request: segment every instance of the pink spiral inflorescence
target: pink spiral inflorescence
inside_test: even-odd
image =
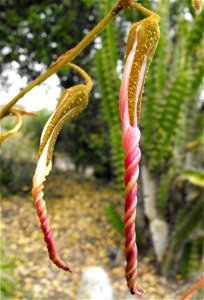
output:
[[[126,265],[125,274],[128,286],[130,290],[131,294],[136,294],[141,295],[143,292],[143,290],[137,287],[136,283],[137,267],[137,250],[136,241],[135,224],[136,216],[137,194],[137,181],[139,173],[139,163],[141,156],[141,152],[139,147],[140,135],[140,131],[138,127],[137,115],[135,112],[134,123],[131,125],[128,108],[128,89],[132,60],[131,53],[127,59],[123,75],[120,92],[119,103],[119,107],[120,115],[122,126],[122,141],[124,149],[126,154],[125,165],[126,172],[124,177],[125,187],[125,196],[126,200],[125,207],[125,215],[124,219],[125,225],[125,232],[126,242],[125,240],[126,258],[127,263]],[[137,105],[137,98],[136,103]]]
[[[52,231],[50,227],[49,220],[46,208],[46,204],[43,198],[44,193],[43,192],[44,185],[40,183],[40,185],[34,187],[32,191],[33,199],[34,197],[37,213],[38,214],[40,221],[42,230],[44,235],[44,239],[47,245],[49,256],[53,263],[60,268],[70,272],[72,271],[71,268],[68,263],[65,262],[60,259],[53,236]],[[35,182],[35,177],[34,180]]]
[[[138,127],[138,123],[141,113],[141,104],[144,84],[150,63],[156,49],[159,40],[160,34],[158,22],[160,18],[158,15],[152,14],[152,16],[133,25],[130,30],[127,42],[126,53],[127,57],[122,78],[119,99],[119,108],[122,127],[122,136],[123,146],[126,154],[125,167],[126,171],[124,180],[125,182],[125,196],[126,200],[125,209],[125,232],[126,240],[125,244],[126,250],[126,259],[127,263],[126,268],[126,274],[127,284],[130,290],[131,294],[136,294],[140,295],[143,293],[142,289],[138,288],[136,284],[137,266],[137,253],[135,227],[137,198],[137,181],[139,173],[139,162],[141,157],[141,153],[139,147],[140,135],[140,131]]]
[[[126,200],[125,207],[125,216],[124,220],[125,224],[125,232],[126,242],[125,240],[126,259],[127,263],[125,271],[126,278],[128,287],[129,287],[131,294],[141,294],[144,292],[136,286],[137,264],[137,248],[136,243],[135,224],[136,216],[137,194],[137,181],[139,173],[139,163],[141,156],[141,152],[139,148],[140,132],[138,127],[134,127],[130,126],[129,128],[123,128],[123,145],[126,153],[125,166],[126,171],[124,179],[125,183],[125,196]]]

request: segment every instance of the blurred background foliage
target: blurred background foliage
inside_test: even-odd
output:
[[[140,200],[139,206],[144,208],[143,219],[146,232],[148,224],[149,248],[153,247],[165,275],[174,275],[178,273],[188,277],[198,270],[202,257],[203,224],[202,215],[203,159],[203,104],[201,97],[204,58],[203,45],[204,10],[197,16],[191,5],[191,0],[159,1],[142,0],[142,4],[161,15],[161,36],[157,51],[150,67],[145,88],[141,124],[142,138],[141,145],[143,156],[141,165]],[[57,142],[57,151],[65,154],[72,158],[76,171],[83,170],[89,165],[93,168],[95,176],[110,182],[115,181],[119,189],[123,191],[124,155],[121,143],[121,133],[118,109],[118,95],[124,59],[125,42],[129,27],[143,16],[129,8],[125,13],[117,17],[115,21],[105,29],[100,38],[86,48],[75,61],[93,77],[94,87],[88,108],[79,116],[64,127]],[[27,76],[31,80],[39,74],[35,67],[36,62],[47,66],[61,54],[74,46],[106,13],[115,1],[105,1],[83,0],[79,1],[63,0],[58,3],[48,0],[42,2],[2,0],[0,4],[0,59],[2,72],[8,62],[15,61],[19,62],[19,74]],[[30,188],[36,154],[42,129],[51,112],[40,110],[37,117],[24,119],[22,132],[4,143],[1,158],[1,186],[10,193],[27,192]],[[121,224],[120,215],[111,205],[104,212],[119,234],[121,233]],[[59,73],[60,83],[65,89],[81,80],[73,73],[65,71]],[[10,120],[5,120],[3,124],[4,128],[10,127]],[[149,191],[149,195],[144,191]]]

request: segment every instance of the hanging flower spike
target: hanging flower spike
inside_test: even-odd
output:
[[[43,198],[44,193],[43,192],[44,185],[43,184],[52,167],[52,158],[55,144],[57,137],[65,122],[69,120],[79,113],[85,109],[88,103],[89,94],[92,88],[92,83],[91,79],[82,69],[77,66],[73,64],[69,63],[68,66],[79,72],[86,81],[86,84],[77,85],[63,91],[59,99],[55,112],[51,116],[47,122],[42,133],[40,145],[39,150],[39,154],[38,161],[35,173],[33,179],[33,185],[32,194],[34,198],[37,212],[40,220],[42,230],[44,235],[44,239],[47,245],[49,256],[53,263],[58,266],[58,267],[71,272],[71,268],[69,264],[63,261],[59,256],[50,226],[46,206],[45,200]]]
[[[128,287],[129,287],[131,294],[141,295],[144,291],[136,286],[137,264],[137,253],[135,227],[137,196],[137,181],[139,173],[139,163],[141,156],[141,152],[139,147],[140,135],[140,131],[138,127],[141,111],[141,103],[144,83],[151,59],[156,49],[160,34],[159,31],[158,20],[153,17],[149,17],[133,25],[130,31],[127,43],[126,52],[126,61],[120,89],[119,104],[119,108],[122,127],[122,141],[124,149],[126,153],[125,167],[126,171],[124,179],[125,185],[125,196],[126,200],[125,207],[125,216],[124,220],[125,224],[125,234],[126,240],[125,245],[127,262],[125,272]]]
[[[35,116],[35,113],[25,111],[25,110],[15,107],[14,107],[10,109],[10,114],[16,117],[17,121],[15,127],[11,129],[6,132],[2,133],[0,133],[0,147],[4,140],[6,139],[10,136],[13,135],[19,131],[22,125],[22,115]]]

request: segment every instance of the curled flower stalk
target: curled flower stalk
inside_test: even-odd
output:
[[[153,13],[153,15],[133,25],[130,31],[127,43],[126,52],[126,61],[120,89],[119,102],[119,108],[122,127],[122,142],[126,154],[125,165],[125,174],[124,178],[125,188],[125,215],[124,219],[125,225],[125,235],[126,239],[125,244],[126,263],[125,273],[127,284],[130,290],[131,294],[141,295],[144,291],[136,285],[137,268],[137,252],[135,228],[137,197],[137,182],[139,174],[139,164],[141,156],[141,152],[139,147],[140,135],[140,131],[138,125],[141,112],[141,105],[144,82],[149,66],[151,60],[156,48],[159,38],[159,27],[158,25],[159,17]]]
[[[65,122],[69,120],[86,108],[88,101],[89,94],[92,88],[92,82],[89,76],[79,67],[73,64],[69,63],[68,66],[79,72],[83,76],[86,81],[86,84],[77,85],[63,91],[60,97],[55,111],[45,125],[41,138],[38,161],[33,180],[33,186],[32,193],[35,203],[36,208],[40,221],[42,230],[44,235],[44,239],[47,245],[49,256],[53,263],[60,268],[71,272],[71,268],[70,265],[62,260],[59,255],[50,225],[43,191],[44,186],[43,184],[52,167],[52,158],[55,144],[57,137]]]
[[[25,110],[16,107],[12,107],[14,108],[10,109],[10,114],[16,117],[16,125],[11,129],[9,131],[3,132],[0,133],[0,147],[5,140],[6,139],[11,136],[18,132],[22,125],[22,115],[35,116],[35,113],[25,111]]]

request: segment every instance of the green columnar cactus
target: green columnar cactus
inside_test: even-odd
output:
[[[156,182],[156,202],[160,218],[169,221],[173,225],[178,215],[184,211],[183,204],[188,205],[182,191],[186,190],[187,184],[184,180],[188,180],[193,186],[198,182],[201,187],[202,180],[195,179],[185,176],[187,168],[191,173],[198,174],[201,167],[201,163],[199,159],[202,154],[202,143],[201,139],[202,123],[202,113],[198,108],[198,99],[202,83],[204,58],[202,47],[203,42],[204,10],[198,15],[193,15],[193,21],[191,22],[185,19],[183,2],[175,1],[173,9],[179,11],[179,16],[172,21],[172,5],[167,1],[159,1],[156,9],[161,16],[161,37],[155,57],[153,61],[147,81],[146,97],[143,112],[143,142],[146,164],[150,170]],[[190,238],[193,228],[200,228],[200,215],[197,222],[192,221],[192,228],[188,225],[184,228],[188,234],[178,234],[175,226],[171,227],[171,231],[175,232],[171,235],[171,240],[174,245],[177,244],[174,249],[166,253],[165,273],[169,273],[172,265],[176,263],[178,257],[175,255],[173,260],[172,254],[178,249],[178,240],[181,246]],[[169,33],[172,22],[175,22],[175,32],[172,30],[172,37]],[[192,186],[188,187],[188,194],[194,187]],[[200,188],[196,187],[198,195],[201,193]],[[198,204],[194,198],[193,206]],[[195,220],[192,216],[186,216],[186,221],[188,217]],[[176,216],[172,216],[172,207],[174,212]],[[186,179],[180,180],[180,176]],[[191,12],[191,5],[189,9]]]
[[[112,23],[105,29],[102,35],[102,49],[97,49],[95,58],[97,71],[97,78],[101,95],[102,101],[102,106],[104,113],[105,118],[109,126],[109,131],[110,141],[112,152],[114,169],[116,176],[116,180],[120,188],[123,189],[123,181],[124,167],[123,165],[124,155],[121,142],[121,132],[119,116],[118,111],[118,97],[120,82],[119,77],[116,71],[117,63],[117,50],[115,30],[115,25],[116,24]],[[103,1],[98,4],[99,12],[99,16],[103,15],[110,9],[111,5],[111,1]]]

